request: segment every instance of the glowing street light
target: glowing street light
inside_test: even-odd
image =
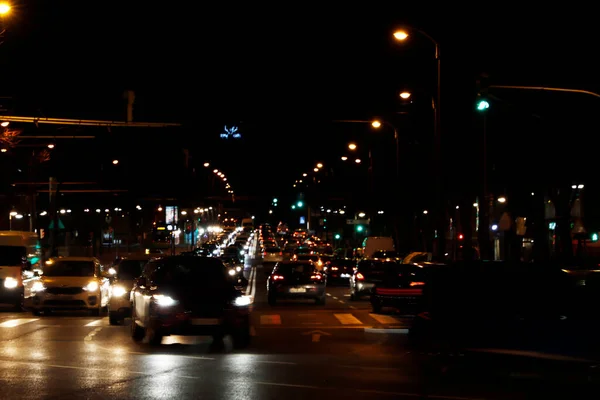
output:
[[[203,166],[208,168],[210,165],[210,163],[206,162],[203,164]]]
[[[356,164],[360,164],[362,162],[361,159],[356,159],[355,162]]]
[[[10,4],[6,2],[1,2],[0,5],[0,16],[4,16],[10,13],[10,12],[12,8]]]
[[[349,145],[348,143],[348,148],[351,150],[356,150],[357,146],[355,143],[350,143]]]
[[[314,168],[313,170],[314,172],[318,172],[319,170],[319,168]]]
[[[55,148],[55,144],[51,143],[46,146],[50,149],[51,149]],[[114,160],[113,163],[114,165]]]
[[[398,30],[393,33],[394,38],[399,41],[403,41],[407,39],[409,35],[408,34],[406,31],[402,30]]]
[[[119,164],[119,160],[115,159],[112,161],[113,166],[114,165],[115,165]]]
[[[371,123],[372,127],[376,128],[380,128],[382,124],[380,121],[376,120],[375,120]]]
[[[409,92],[403,91],[405,92],[401,92],[399,96],[403,99],[405,99],[405,100],[410,98],[411,97],[411,93]]]
[[[341,160],[344,161],[348,160],[348,157],[347,156],[343,156],[342,155]]]
[[[321,168],[323,168],[323,164],[321,163],[319,163],[315,166],[320,169]]]

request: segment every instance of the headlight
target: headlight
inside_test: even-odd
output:
[[[167,307],[175,305],[178,302],[169,296],[157,294],[152,296],[157,305],[164,307]]]
[[[108,273],[111,275],[115,275],[117,272],[115,268],[111,267],[110,269],[109,267]]]
[[[237,306],[247,306],[251,304],[251,297],[249,296],[239,296],[241,297],[237,297],[234,301],[234,304]]]
[[[127,291],[124,287],[120,286],[116,286],[112,288],[112,296],[116,297],[120,297],[126,294],[127,292]]]
[[[18,280],[11,277],[9,277],[4,280],[4,287],[10,289],[16,288],[18,285]]]
[[[236,272],[240,272],[242,268],[239,266],[236,267]]]
[[[35,281],[37,282],[34,282],[31,288],[32,293],[33,292],[37,292],[44,291],[45,289],[45,287],[43,283],[39,281]]]
[[[245,251],[243,250],[239,252],[241,256],[242,255],[245,255]]]
[[[233,269],[230,269],[228,272],[228,273],[230,276],[234,276],[236,273],[237,272]]]
[[[90,281],[87,286],[84,287],[84,290],[91,292],[94,292],[98,290],[99,288],[99,284],[95,281]]]

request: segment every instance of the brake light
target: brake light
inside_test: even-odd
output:
[[[411,287],[416,286],[424,286],[425,284],[425,282],[411,282],[410,285]]]
[[[263,253],[263,257],[266,257],[267,253],[266,251],[264,252]]]
[[[359,273],[356,274],[356,279],[359,280],[364,280],[365,278],[363,274],[359,272]]]
[[[321,280],[322,278],[322,276],[318,274],[314,275],[312,275],[311,278],[311,280]]]
[[[279,255],[282,256],[283,254],[283,252],[279,252]]]
[[[279,280],[283,280],[284,278],[283,276],[279,275],[273,275],[272,278],[275,281]]]

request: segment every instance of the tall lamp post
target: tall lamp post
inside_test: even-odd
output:
[[[409,29],[401,29],[394,32],[393,36],[397,41],[402,42],[409,38],[409,32],[417,32],[432,42],[435,49],[435,58],[437,67],[436,88],[436,94],[433,102],[434,116],[434,146],[435,182],[436,224],[438,238],[437,255],[444,256],[445,250],[445,213],[441,203],[443,198],[442,191],[442,182],[440,174],[441,170],[441,135],[440,112],[441,72],[440,47],[438,42],[430,35],[419,29],[411,28]]]

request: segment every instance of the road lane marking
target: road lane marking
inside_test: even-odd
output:
[[[331,297],[332,295],[330,293],[326,293],[327,296]]]
[[[39,366],[52,368],[65,369],[77,370],[86,371],[109,372],[113,372],[116,370],[107,368],[85,367],[68,365],[50,364],[31,362],[27,362],[7,360],[2,360],[3,363],[11,363],[24,365],[31,366]],[[146,372],[126,370],[124,372],[131,374],[149,376],[155,376],[158,374],[168,374],[172,372],[172,370],[161,371],[153,372]],[[177,377],[191,379],[200,379],[200,377],[196,377],[184,375],[176,375],[173,377]]]
[[[94,327],[103,325],[104,322],[107,317],[101,319],[93,321],[85,325],[87,327]]]
[[[351,295],[349,294],[344,294],[344,297],[351,297]]]
[[[2,322],[0,325],[1,328],[11,328],[19,326],[25,324],[33,322],[38,320],[40,319],[34,318],[21,318],[17,319],[13,319]]]
[[[260,317],[260,321],[261,325],[281,325],[281,316],[279,315],[261,315]]]
[[[362,322],[355,317],[351,314],[334,314],[334,317],[343,325],[362,325]]]
[[[361,330],[374,328],[373,326],[355,325],[334,325],[330,326],[319,326],[319,328],[328,330],[333,329],[350,329]],[[281,330],[292,329],[305,329],[308,327],[304,325],[296,326],[287,326],[283,325],[279,326],[275,325],[266,325],[268,326],[263,326],[259,329],[277,329]]]
[[[332,298],[337,300],[339,298],[334,296]]]
[[[353,309],[357,309],[357,307],[353,306],[349,306],[349,308]]]
[[[292,384],[281,383],[271,382],[253,382],[258,385],[277,386],[282,387],[297,388],[318,389],[322,389],[321,387],[308,385]]]
[[[390,329],[370,328],[366,328],[364,329],[365,333],[372,333],[393,334],[407,334],[409,333],[409,329],[404,328],[396,329]]]
[[[338,302],[343,304],[346,303],[342,300],[338,300]]]
[[[375,314],[371,313],[370,312],[369,316],[374,319],[378,322],[384,325],[390,325],[397,324],[401,321],[399,321],[395,318],[388,315]]]

